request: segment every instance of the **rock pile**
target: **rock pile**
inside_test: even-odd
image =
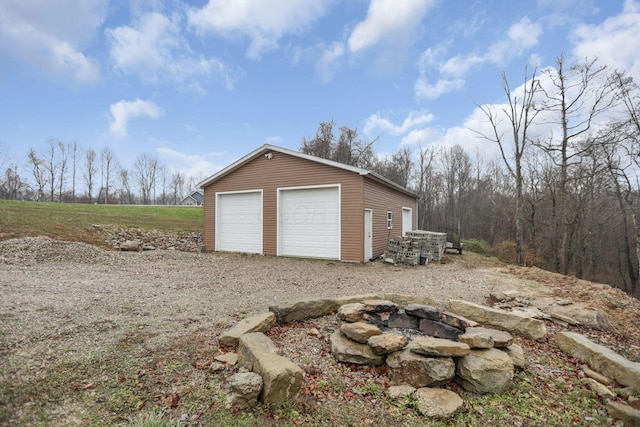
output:
[[[31,265],[43,262],[78,263],[112,265],[118,262],[117,254],[96,247],[88,244],[76,242],[69,242],[56,240],[43,236],[36,237],[26,237],[6,240],[0,242],[0,264]]]
[[[474,321],[448,311],[441,311],[428,304],[428,298],[388,294],[388,300],[375,295],[364,295],[332,299],[328,298],[308,299],[270,307],[270,313],[259,314],[243,320],[223,333],[218,340],[223,345],[238,346],[238,366],[260,375],[264,383],[257,399],[271,403],[280,403],[298,396],[302,386],[302,370],[290,361],[279,355],[271,340],[265,334],[276,322],[282,324],[336,313],[342,325],[331,334],[329,339],[333,356],[340,362],[369,365],[381,365],[386,363],[389,377],[398,389],[389,390],[390,394],[407,394],[413,397],[420,412],[426,416],[444,419],[453,415],[464,405],[460,397],[450,390],[435,388],[455,381],[468,390],[478,393],[503,392],[512,381],[515,367],[524,367],[524,353],[522,347],[513,343],[513,337],[507,332],[481,327]],[[239,409],[255,399],[250,392],[246,398],[238,390],[233,400]]]
[[[105,237],[105,243],[111,248],[125,250],[152,250],[156,249],[175,250],[187,252],[197,252],[202,240],[201,233],[197,232],[174,232],[155,230],[147,230],[139,228],[128,228],[109,226],[94,224],[93,227],[101,231]]]
[[[510,333],[493,329],[477,327],[477,323],[450,312],[442,312],[432,306],[411,303],[401,310],[395,302],[384,300],[365,300],[358,303],[345,304],[338,308],[337,316],[343,323],[330,337],[332,353],[338,361],[358,364],[379,365],[386,363],[390,380],[396,385],[409,385],[415,388],[439,386],[454,380],[467,390],[479,393],[504,392],[512,380],[515,366],[523,366],[523,348],[514,343]],[[408,338],[416,332],[428,335]]]

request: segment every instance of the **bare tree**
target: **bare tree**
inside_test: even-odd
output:
[[[444,178],[445,204],[445,224],[462,230],[468,202],[471,183],[471,178],[472,164],[469,156],[460,145],[455,145],[443,151],[440,161]]]
[[[77,144],[78,143],[74,142],[68,145],[68,149],[71,151],[72,155],[71,159],[72,163],[71,167],[72,167],[71,176],[72,174],[72,188],[71,193],[73,203],[76,201],[76,185],[77,163]]]
[[[372,146],[378,140],[377,136],[373,141],[365,141],[358,135],[357,128],[351,128],[347,126],[340,127],[340,134],[336,142],[334,131],[335,123],[332,119],[330,122],[321,122],[316,133],[315,137],[311,139],[303,138],[300,152],[350,165],[367,169],[371,169],[375,162]]]
[[[174,205],[177,205],[180,200],[181,200],[184,193],[185,178],[184,174],[177,171],[172,174],[170,186],[172,193],[172,201]]]
[[[609,129],[600,140],[600,148],[604,155],[605,162],[623,218],[622,225],[625,231],[623,236],[624,248],[623,256],[625,276],[625,292],[640,298],[640,219],[637,212],[638,194],[640,190],[640,160],[637,155],[640,151],[640,89],[633,79],[621,72],[613,72],[612,77],[616,97],[620,102],[625,113],[621,120],[611,124]],[[635,247],[632,243],[631,234],[633,234]],[[627,218],[630,218],[631,225],[629,227]]]
[[[59,166],[56,159],[56,146],[53,140],[50,140],[48,150],[47,148],[46,156],[43,163],[43,167],[47,174],[47,180],[49,188],[49,193],[50,201],[54,201],[55,194],[55,190],[57,185],[57,181],[58,173]]]
[[[18,167],[17,163],[12,164],[6,169],[2,183],[2,189],[5,197],[11,200],[15,200],[19,198],[19,192],[25,186],[18,173]]]
[[[85,161],[84,178],[87,190],[87,197],[89,202],[92,202],[93,191],[95,184],[97,170],[96,153],[93,149],[89,149],[86,153],[85,157]]]
[[[334,130],[335,123],[332,118],[330,122],[321,122],[316,133],[316,136],[312,139],[303,138],[302,145],[300,149],[301,153],[308,154],[327,159],[332,159],[335,141]]]
[[[134,170],[139,188],[140,190],[143,204],[150,204],[152,201],[152,191],[154,190],[156,182],[158,169],[158,163],[157,159],[151,157],[146,154],[141,154],[136,159],[134,166]]]
[[[68,161],[68,157],[67,148],[62,142],[58,142],[57,146],[58,146],[59,157],[58,158],[58,168],[59,172],[58,181],[58,201],[61,202],[63,201],[63,189],[65,182],[67,173]]]
[[[554,124],[560,128],[560,134],[558,138],[553,135],[537,141],[537,145],[551,158],[559,169],[558,195],[557,204],[553,204],[555,246],[555,270],[564,274],[568,274],[568,254],[569,236],[567,212],[567,187],[570,167],[580,162],[581,158],[592,148],[583,141],[593,141],[585,136],[592,128],[595,119],[611,108],[615,101],[606,71],[606,66],[597,66],[596,60],[589,61],[571,66],[567,68],[562,54],[556,61],[556,68],[550,68],[543,71],[549,84],[540,84],[547,98],[542,107],[547,115],[552,115],[549,124]]]
[[[425,230],[429,230],[433,225],[431,222],[433,216],[437,194],[436,185],[437,187],[438,179],[435,169],[436,150],[434,146],[430,145],[423,148],[422,144],[419,144],[417,171],[417,192],[420,196],[422,208],[420,223],[420,229]]]
[[[48,184],[48,179],[45,167],[45,160],[38,156],[34,149],[30,149],[28,155],[29,163],[31,167],[32,174],[37,185],[37,195],[36,200],[40,201],[45,198],[45,189]]]
[[[129,173],[127,169],[122,168],[119,172],[119,175],[122,187],[123,194],[125,197],[125,202],[129,204],[135,204],[135,198],[131,190],[131,186],[129,180]]]
[[[498,144],[503,162],[515,183],[516,191],[516,215],[515,219],[516,263],[520,265],[524,265],[524,220],[525,222],[523,184],[524,180],[523,169],[523,157],[530,142],[529,135],[529,130],[539,112],[535,107],[535,97],[540,88],[539,82],[536,76],[537,72],[535,67],[530,75],[526,65],[521,95],[512,93],[506,73],[502,72],[502,87],[507,99],[507,104],[498,111],[494,108],[489,106],[479,106],[493,129],[489,136],[475,130],[482,138]],[[505,120],[508,131],[504,130],[503,124]]]
[[[109,197],[112,180],[117,168],[117,163],[114,157],[113,153],[109,148],[105,147],[101,153],[101,174],[103,178],[104,196],[104,203],[107,204],[109,203]]]

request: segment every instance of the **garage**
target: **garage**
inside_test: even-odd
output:
[[[336,185],[310,188],[288,188],[279,190],[278,226],[278,254],[284,256],[309,257],[331,259],[340,259],[340,187]]]
[[[371,171],[280,147],[265,144],[210,176],[198,185],[204,192],[204,223],[202,237],[204,249],[210,251],[257,253],[268,256],[281,256],[337,260],[349,262],[366,262],[381,256],[387,248],[389,236],[415,228],[419,195]],[[389,224],[389,217],[398,219],[395,223]]]
[[[224,193],[218,193],[216,199],[216,228],[218,232],[216,236],[216,247],[223,251],[253,253],[262,253],[263,232],[262,219],[262,191],[245,191],[247,192]]]

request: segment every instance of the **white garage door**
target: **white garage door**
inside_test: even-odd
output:
[[[281,190],[279,202],[279,255],[335,259],[340,259],[340,198],[339,187],[330,187]]]
[[[254,192],[230,193],[217,194],[216,221],[216,249],[222,251],[254,253],[262,253],[262,194],[259,190]]]

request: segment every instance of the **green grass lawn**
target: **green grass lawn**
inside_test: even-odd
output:
[[[0,240],[17,237],[42,235],[63,240],[82,241],[89,243],[95,243],[93,224],[176,231],[201,231],[203,223],[203,209],[199,207],[165,206],[72,204],[71,203],[31,202],[0,200]]]

